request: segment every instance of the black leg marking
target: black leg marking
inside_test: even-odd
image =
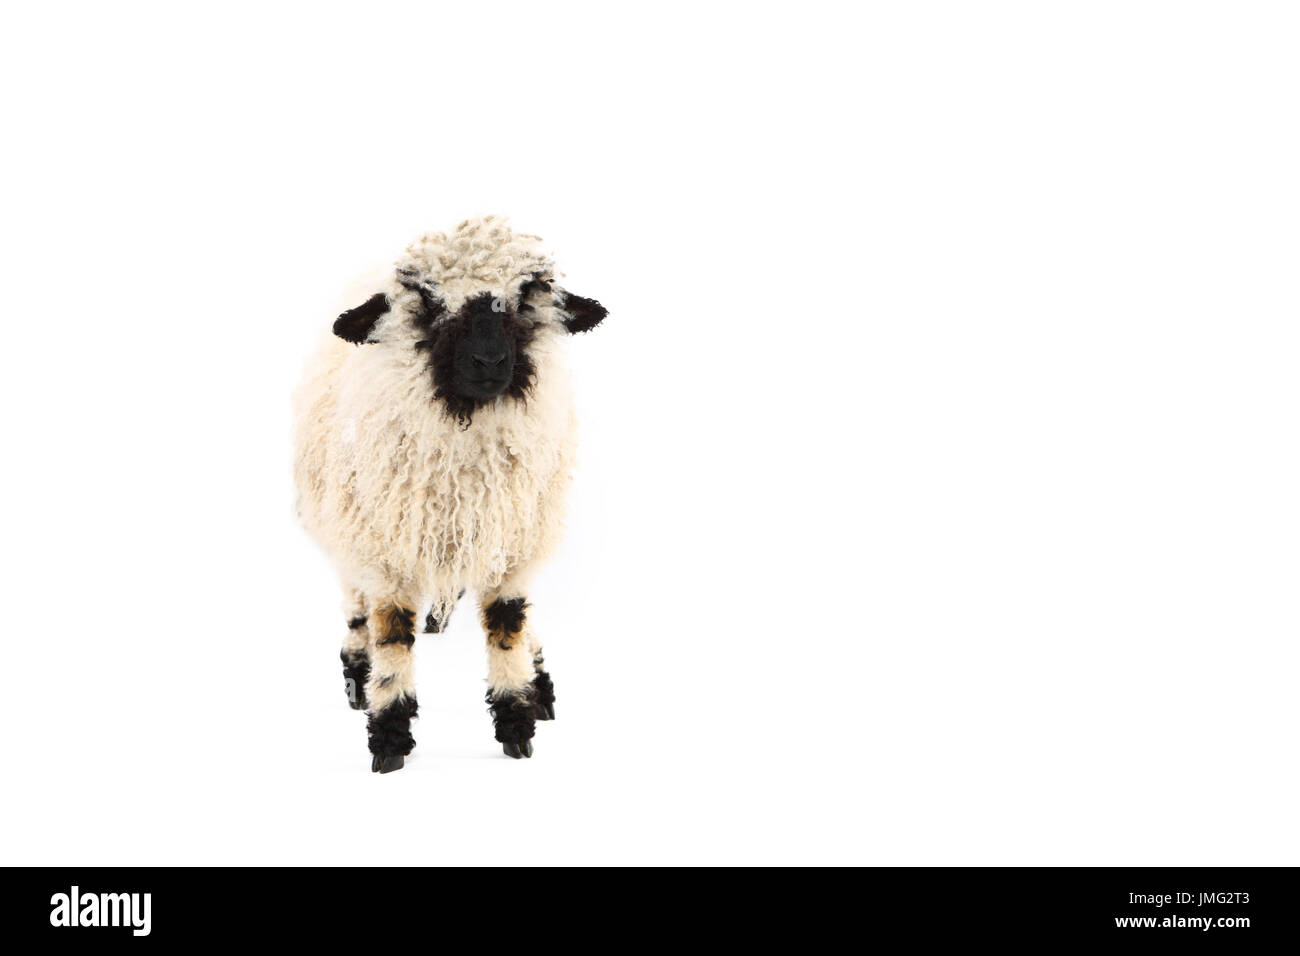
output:
[[[535,719],[540,721],[555,720],[555,696],[553,683],[550,676],[545,670],[541,669],[539,660],[537,674],[532,683],[532,696]]]
[[[342,661],[345,680],[345,688],[351,708],[355,710],[364,710],[367,705],[365,688],[370,672],[370,661],[365,651],[350,652],[344,649],[340,655]]]
[[[512,758],[531,757],[533,751],[531,743],[535,730],[533,711],[533,701],[528,693],[517,695],[505,695],[495,700],[490,694],[487,699],[493,717],[495,729],[495,739],[503,745],[503,751]]]
[[[400,643],[410,647],[414,642],[414,611],[390,604],[376,612],[377,624],[377,631],[373,632],[382,635],[375,643],[379,645]]]
[[[401,768],[404,764],[404,756],[410,753],[415,745],[415,741],[410,731],[410,720],[418,715],[417,700],[412,697],[400,697],[380,712],[370,714],[367,723],[369,738],[369,748],[373,756],[372,771],[384,773]]]
[[[489,641],[494,642],[503,650],[510,650],[519,639],[524,625],[527,602],[525,598],[520,597],[508,600],[496,600],[483,608],[483,622]]]

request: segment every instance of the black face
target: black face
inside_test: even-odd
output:
[[[463,398],[484,402],[502,395],[512,384],[518,346],[518,337],[513,314],[493,309],[493,298],[487,294],[468,301],[453,323],[458,327],[439,330],[439,334],[455,335],[447,386]]]
[[[427,298],[418,324],[428,328],[429,337],[416,343],[417,348],[428,352],[435,397],[443,402],[449,413],[468,426],[475,409],[501,398],[524,398],[532,383],[535,370],[527,349],[533,335],[532,323],[520,317],[516,309],[486,292],[467,301],[454,316],[447,318],[440,300]]]

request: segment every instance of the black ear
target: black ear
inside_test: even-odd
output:
[[[570,333],[586,332],[598,325],[607,316],[607,310],[596,300],[565,293],[565,297],[560,308],[564,315],[562,322]]]
[[[379,292],[361,305],[338,316],[333,325],[334,334],[354,344],[361,344],[366,341],[380,318],[389,311],[389,303],[385,294]]]

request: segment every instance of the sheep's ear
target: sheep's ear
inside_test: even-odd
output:
[[[563,324],[570,333],[586,332],[598,325],[607,316],[607,310],[596,300],[574,295],[566,292],[560,306]]]
[[[381,317],[389,311],[390,306],[386,294],[378,293],[356,308],[347,311],[338,316],[333,325],[334,334],[354,344],[361,344],[365,342]]]

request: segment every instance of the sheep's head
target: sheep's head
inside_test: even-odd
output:
[[[556,284],[553,262],[539,251],[537,237],[514,234],[501,219],[489,218],[462,223],[452,235],[431,234],[415,242],[397,265],[387,292],[379,292],[361,305],[338,316],[333,332],[349,342],[412,348],[427,355],[435,398],[443,403],[449,413],[467,426],[474,410],[494,401],[525,398],[537,374],[530,349],[540,336],[589,331],[604,318],[606,311],[598,302],[568,293]]]

